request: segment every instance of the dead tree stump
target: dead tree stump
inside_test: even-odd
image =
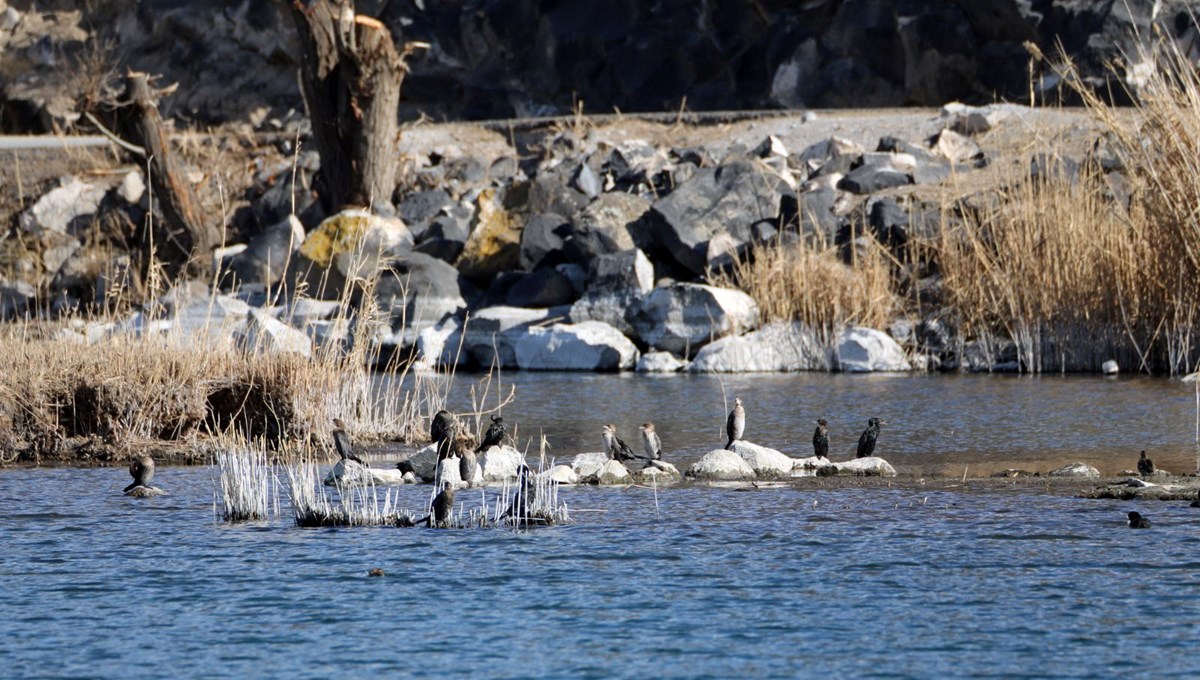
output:
[[[398,138],[398,108],[407,52],[398,50],[387,27],[377,20],[355,14],[352,0],[293,0],[290,6],[300,39],[303,53],[301,82],[321,163],[320,173],[325,190],[324,200],[327,208],[334,210],[349,206],[370,207],[373,202],[389,201],[394,188],[396,166],[395,151]]]
[[[130,141],[144,149],[153,199],[160,208],[165,223],[144,231],[143,246],[147,253],[167,266],[172,275],[183,273],[198,275],[207,272],[211,264],[210,252],[219,238],[212,226],[206,223],[200,205],[170,145],[157,104],[159,93],[151,88],[149,74],[132,72],[127,75],[124,99],[128,115],[123,116]]]

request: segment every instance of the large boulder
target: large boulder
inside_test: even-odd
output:
[[[580,476],[580,483],[596,485],[615,485],[632,483],[633,478],[629,471],[622,462],[609,459],[603,465],[587,476]]]
[[[517,268],[520,258],[521,225],[497,197],[494,189],[489,188],[480,193],[476,200],[475,225],[465,245],[457,266],[466,277],[480,284],[488,282],[499,273]]]
[[[515,344],[516,362],[519,368],[526,370],[559,370],[614,371],[632,369],[640,356],[636,346],[615,328],[602,322],[589,321],[577,324],[555,324],[549,327],[532,327]]]
[[[571,260],[585,266],[601,255],[611,254],[649,245],[649,240],[639,222],[650,206],[650,202],[639,196],[622,192],[611,192],[601,196],[576,215],[573,221],[572,234],[564,243],[564,251]]]
[[[751,480],[756,479],[756,474],[753,468],[738,454],[731,450],[717,449],[706,454],[688,468],[685,474],[687,477],[703,480],[715,480],[728,481]]]
[[[584,479],[592,476],[605,466],[610,459],[604,452],[588,452],[577,454],[572,460],[571,467],[576,476],[580,479]]]
[[[344,282],[369,278],[386,262],[395,257],[409,253],[413,244],[413,237],[400,219],[377,215],[358,209],[348,209],[326,219],[304,239],[299,251],[306,259],[323,271],[336,270],[344,287]],[[315,296],[328,299],[341,297],[342,287],[335,290],[312,290]],[[338,286],[336,281],[328,281],[331,285]]]
[[[1075,462],[1049,472],[1049,476],[1056,477],[1067,477],[1093,479],[1100,478],[1100,473],[1097,468],[1081,462]]]
[[[437,463],[437,447],[432,443],[420,449],[405,460],[413,469],[414,474],[423,481],[428,482],[432,482],[435,475]]]
[[[515,480],[518,476],[520,467],[526,464],[525,456],[519,450],[507,445],[490,447],[478,456],[478,465],[484,483],[501,482]]]
[[[356,486],[396,486],[408,483],[403,473],[394,468],[374,468],[364,466],[356,461],[345,459],[341,459],[334,465],[322,482],[327,486],[349,487]]]
[[[844,372],[901,371],[910,371],[912,368],[899,344],[886,333],[870,328],[853,327],[846,329],[839,334],[833,350],[832,363],[836,369]]]
[[[254,309],[247,315],[243,328],[234,332],[234,339],[238,346],[245,351],[255,353],[286,354],[296,354],[306,357],[312,356],[312,341],[305,333],[274,318],[266,311]]]
[[[636,365],[635,370],[640,373],[674,373],[686,369],[690,364],[685,360],[679,358],[669,352],[659,351],[643,354]]]
[[[652,461],[644,467],[633,473],[634,480],[639,483],[649,485],[661,485],[674,483],[682,480],[682,475],[673,464],[663,461]]]
[[[643,252],[637,249],[631,249],[619,253],[602,255],[593,259],[589,267],[587,292],[572,305],[570,316],[572,323],[580,323],[586,321],[601,321],[613,326],[629,337],[635,335],[633,327],[626,321],[625,312],[633,304],[653,288],[654,276],[653,266]]]
[[[240,285],[259,283],[271,286],[283,280],[294,254],[301,248],[306,236],[300,220],[291,214],[282,221],[266,228],[252,238],[245,248],[227,258],[221,263],[222,285],[226,287],[236,287]]]
[[[419,367],[429,369],[458,366],[467,363],[468,356],[462,345],[462,322],[455,317],[450,317],[435,325],[421,330],[416,337],[417,360]]]
[[[505,301],[507,305],[516,307],[541,308],[570,304],[577,296],[573,282],[567,275],[555,268],[541,268],[531,273],[522,275],[506,292]]]
[[[838,476],[871,476],[896,477],[896,470],[885,460],[876,456],[871,456],[834,463]]]
[[[753,240],[753,226],[764,221],[778,223],[781,199],[788,187],[758,161],[736,160],[717,167],[697,170],[692,178],[664,197],[655,202],[647,216],[654,239],[682,267],[696,275],[703,275],[709,264],[709,241],[719,234],[727,234],[735,247],[739,249]]]
[[[33,205],[19,216],[19,224],[26,233],[38,235],[48,232],[63,234],[74,233],[95,215],[106,193],[105,189],[70,176],[62,179],[60,186],[42,195]]]
[[[522,268],[531,271],[540,267],[558,264],[566,260],[563,252],[564,239],[570,236],[572,228],[569,219],[553,213],[532,215],[526,223],[521,236],[519,261]]]
[[[750,296],[740,291],[697,284],[674,284],[655,289],[627,311],[626,318],[643,342],[656,349],[666,350],[681,355],[689,352],[694,353],[702,346],[723,336],[752,329],[758,324],[759,308]]]
[[[730,450],[740,456],[754,472],[759,477],[769,477],[790,476],[795,463],[792,459],[777,450],[761,446],[747,441],[739,440],[734,442]]]
[[[571,467],[567,465],[556,465],[551,468],[539,474],[538,477],[542,478],[561,485],[574,485],[579,483],[579,477]]]
[[[828,359],[823,348],[812,331],[802,322],[776,322],[743,336],[729,336],[703,346],[688,367],[689,372],[705,373],[772,372],[823,370],[828,369]]]
[[[483,309],[468,317],[463,335],[463,348],[479,366],[487,367],[495,363],[501,368],[517,368],[516,344],[535,326],[540,326],[560,317],[559,310],[551,309],[527,309],[503,306],[496,306]]]
[[[392,330],[404,334],[400,345],[411,346],[419,332],[435,325],[448,316],[457,314],[466,308],[466,302],[462,295],[458,271],[446,262],[417,251],[390,261],[379,277],[375,290],[375,297],[380,310],[387,310]]]

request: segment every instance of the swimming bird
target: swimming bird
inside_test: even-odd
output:
[[[366,467],[370,465],[353,453],[349,436],[345,430],[346,426],[340,418],[334,418],[333,421],[335,428],[332,433],[333,440],[337,451],[342,460],[352,460]]]
[[[603,435],[607,454],[610,459],[616,460],[621,462],[645,457],[639,456],[621,439],[616,434],[615,425],[611,424],[607,424],[603,426]]]
[[[878,418],[873,417],[868,420],[868,426],[860,436],[857,446],[856,457],[860,458],[873,456],[877,439],[880,432],[880,426],[887,424]]]
[[[443,409],[437,412],[431,421],[430,438],[437,446],[438,459],[441,460],[450,455],[453,441],[457,434],[458,426],[452,414]]]
[[[825,419],[820,419],[816,422],[817,426],[813,435],[813,440],[814,456],[818,458],[827,458],[829,441],[828,436],[827,423]]]
[[[1128,514],[1128,526],[1135,529],[1150,528],[1151,524],[1149,520],[1135,511],[1130,511]]]
[[[493,446],[501,446],[507,433],[507,429],[501,416],[493,415],[491,418],[492,423],[486,432],[480,444],[474,451],[477,453],[482,452]]]
[[[1155,471],[1155,467],[1153,461],[1146,456],[1146,452],[1143,450],[1137,463],[1137,470],[1140,475],[1145,476],[1152,475]]]
[[[460,476],[463,482],[472,487],[478,466],[477,459],[476,460],[475,452],[468,448],[464,447],[460,459],[459,464]]]
[[[648,460],[660,460],[662,457],[662,452],[661,441],[652,422],[646,422],[641,427],[641,435],[644,450],[648,456]]]
[[[442,489],[433,500],[430,507],[430,515],[416,523],[418,525],[423,523],[431,527],[442,527],[446,526],[451,515],[454,504],[455,490],[451,482],[443,482]]]
[[[745,427],[745,411],[740,397],[735,397],[735,405],[727,417],[726,430],[728,441],[725,449],[730,449],[734,441],[742,439]]]
[[[150,488],[150,483],[155,475],[155,464],[153,459],[148,455],[143,455],[133,460],[129,466],[129,471],[134,481],[123,490],[125,494],[140,486]]]

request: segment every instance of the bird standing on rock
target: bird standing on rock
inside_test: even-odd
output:
[[[349,436],[346,431],[346,427],[343,421],[339,418],[334,418],[333,421],[335,428],[332,433],[334,443],[341,460],[352,460],[366,467],[370,467],[365,461],[353,453]]]
[[[653,422],[646,422],[641,427],[641,433],[644,450],[647,455],[649,460],[660,460],[662,457],[662,449],[660,439],[656,432]]]
[[[1152,475],[1155,471],[1155,467],[1153,461],[1146,456],[1146,452],[1143,450],[1137,463],[1137,471],[1142,476],[1147,476]]]
[[[856,457],[860,458],[873,456],[877,439],[880,432],[880,426],[887,424],[878,418],[873,417],[868,420],[868,426],[860,436],[857,446]]]
[[[813,440],[814,456],[818,458],[828,458],[828,450],[829,442],[828,437],[827,422],[823,419],[819,419],[813,435]]]
[[[735,404],[728,416],[726,426],[726,432],[728,437],[728,441],[725,450],[731,449],[733,442],[741,439],[743,435],[745,427],[745,411],[740,397],[735,397]]]
[[[607,424],[603,426],[603,435],[606,449],[606,453],[610,459],[616,460],[622,462],[639,458],[628,445],[616,435],[615,425],[611,424]]]
[[[1135,529],[1150,528],[1151,524],[1149,520],[1135,511],[1130,511],[1128,514],[1128,526]]]
[[[457,434],[457,423],[452,414],[443,409],[436,413],[431,423],[430,438],[437,446],[437,454],[438,460],[442,460],[450,455],[453,442]]]
[[[129,466],[129,471],[134,481],[123,490],[124,493],[128,493],[137,487],[140,486],[149,488],[155,473],[155,464],[153,459],[147,455],[143,455],[133,460]]]
[[[501,446],[507,433],[506,427],[501,416],[493,415],[491,418],[492,423],[486,432],[479,446],[475,449],[475,453],[482,452],[493,446]]]

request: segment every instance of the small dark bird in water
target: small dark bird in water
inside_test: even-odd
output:
[[[333,440],[337,451],[342,460],[352,460],[366,467],[370,465],[353,453],[349,436],[344,423],[340,418],[334,418],[333,421],[335,428],[332,433]]]
[[[507,434],[507,429],[501,416],[493,415],[491,418],[492,423],[486,432],[480,444],[475,450],[476,453],[483,452],[493,446],[501,446]]]
[[[137,487],[140,486],[149,488],[155,474],[155,464],[153,459],[147,455],[143,455],[133,460],[129,466],[129,471],[134,481],[123,490],[124,493],[128,493]]]
[[[740,397],[735,397],[735,405],[727,417],[726,430],[728,441],[725,449],[727,450],[731,448],[734,441],[740,440],[744,434],[746,417],[744,408]]]
[[[416,524],[425,524],[431,527],[446,527],[452,512],[455,499],[455,489],[449,481],[442,484],[442,489],[433,500],[430,507],[430,515]]]
[[[1197,493],[1197,498],[1190,503],[1189,507],[1200,508],[1200,489]]]
[[[652,422],[646,422],[641,427],[641,435],[644,450],[649,460],[661,460],[662,456],[662,450],[661,441]]]
[[[463,482],[469,486],[473,485],[478,465],[475,452],[470,449],[465,447],[462,451],[459,463],[460,467],[460,476]]]
[[[856,457],[860,458],[872,456],[874,453],[876,442],[880,432],[880,426],[887,424],[878,418],[873,417],[868,420],[868,426],[860,436],[857,446]]]
[[[610,459],[616,460],[622,462],[641,458],[645,458],[634,453],[630,446],[616,435],[615,425],[611,424],[607,424],[603,426],[603,435],[607,454]]]
[[[1130,511],[1128,514],[1128,526],[1135,529],[1150,528],[1151,524],[1149,520],[1135,511]]]
[[[827,458],[829,441],[828,437],[827,422],[823,419],[819,419],[813,435],[813,440],[814,456],[818,458]]]
[[[506,511],[501,515],[500,519],[512,518],[518,523],[528,523],[531,515],[531,510],[536,499],[536,488],[533,482],[531,469],[526,465],[521,465],[518,472],[518,480],[512,501]]]
[[[380,568],[372,568],[368,573],[368,577],[381,577],[385,576],[384,570]]]
[[[1147,476],[1152,475],[1155,471],[1155,467],[1153,461],[1147,457],[1146,452],[1143,450],[1137,463],[1137,471],[1142,476]]]
[[[456,436],[458,428],[457,423],[452,414],[443,409],[436,413],[431,422],[430,437],[432,442],[437,445],[438,460],[442,460],[451,454],[453,442]]]

